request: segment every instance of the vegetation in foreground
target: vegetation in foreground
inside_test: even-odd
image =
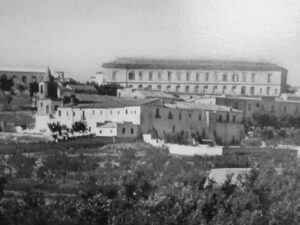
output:
[[[269,155],[255,157],[234,155],[210,157],[176,157],[169,155],[167,150],[159,149],[140,143],[130,144],[109,145],[101,147],[76,147],[68,148],[61,151],[57,150],[27,154],[16,153],[1,159],[1,171],[10,170],[10,174],[0,181],[1,196],[0,209],[0,218],[1,224],[141,224],[270,224],[298,224],[300,217],[300,166],[298,160],[292,161],[283,158],[275,160]],[[229,177],[227,182],[219,187],[212,183],[204,188],[204,183],[211,168],[236,167],[255,167],[252,173],[238,186],[231,183]]]

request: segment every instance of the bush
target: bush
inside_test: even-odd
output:
[[[77,121],[73,123],[72,126],[72,130],[75,132],[85,132],[87,130],[87,126],[86,122],[82,121]]]

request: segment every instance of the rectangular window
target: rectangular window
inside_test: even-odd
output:
[[[196,73],[196,81],[200,81],[200,73]]]
[[[158,80],[162,80],[162,73],[160,72],[158,72]]]
[[[113,71],[112,74],[112,80],[114,80],[114,82],[117,78],[117,71]]]
[[[58,113],[60,117],[61,115],[61,110],[58,110]]]
[[[139,80],[141,81],[143,78],[143,74],[140,70],[139,75]]]
[[[177,81],[180,81],[181,79],[181,73],[179,72],[176,73],[177,79]]]
[[[271,80],[272,74],[268,74],[268,83],[271,83]]]
[[[219,122],[222,122],[222,115],[219,115]]]
[[[172,128],[172,132],[175,133],[175,126],[173,124]]]
[[[254,73],[252,73],[251,77],[251,81],[254,82],[255,82],[256,74]]]
[[[223,74],[223,81],[226,82],[227,82],[227,74]]]
[[[172,74],[169,70],[168,75],[168,81],[171,81],[172,77]]]
[[[76,115],[74,111],[73,114],[74,117]]]
[[[134,134],[134,130],[135,129],[131,128],[131,134]]]
[[[136,72],[133,71],[129,72],[128,77],[129,80],[134,80],[135,78],[135,73]]]
[[[209,72],[206,72],[205,75],[205,81],[209,81]]]
[[[149,78],[148,76],[150,82],[151,80],[152,82],[153,76],[153,72],[149,72]]]
[[[246,74],[243,74],[242,78],[244,83],[245,81],[246,83]]]
[[[186,81],[190,81],[190,72],[186,72]]]
[[[251,104],[249,102],[248,107],[248,111],[251,111]]]
[[[232,122],[235,123],[236,121],[236,116],[234,114],[232,117]]]
[[[126,130],[125,128],[122,128],[122,133],[125,134]]]

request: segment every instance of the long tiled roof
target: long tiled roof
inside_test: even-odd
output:
[[[66,86],[69,87],[74,91],[77,92],[97,92],[97,90],[94,86],[90,85],[80,84],[70,84]]]
[[[111,62],[106,63],[102,64],[103,68],[111,68],[142,69],[183,69],[187,70],[191,69],[208,70],[239,70],[262,71],[280,71],[284,68],[272,63],[254,62],[243,61],[211,60],[206,60],[184,59],[186,60],[180,59],[157,59],[135,58],[117,58]]]
[[[131,106],[139,106],[148,104],[154,102],[159,101],[159,99],[139,99],[125,98],[121,98],[110,96],[102,96],[103,98],[101,101],[99,97],[98,100],[98,102],[91,103],[85,104],[87,103],[81,103],[73,105],[74,104],[70,104],[62,106],[62,108],[119,108]]]
[[[147,98],[164,98],[177,99],[176,97],[170,94],[160,91],[152,90],[148,90],[136,89],[135,92],[140,93],[146,97]]]
[[[197,103],[191,102],[176,102],[174,103],[168,103],[164,104],[165,107],[172,108],[189,109],[198,109],[208,111],[224,111],[241,112],[241,111],[234,109],[231,108],[226,106],[210,104]]]

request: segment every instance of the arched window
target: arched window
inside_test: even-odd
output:
[[[27,82],[27,77],[26,76],[22,76],[22,82],[25,83]]]
[[[172,112],[169,112],[168,117],[168,119],[173,119],[173,117]]]
[[[148,89],[152,89],[152,85],[148,85]]]
[[[188,93],[190,89],[191,88],[187,85],[185,88],[185,92]]]
[[[250,94],[253,95],[255,94],[255,87],[252,86],[250,89]]]
[[[208,85],[204,86],[204,93],[205,95],[208,91],[208,86],[206,86]]]
[[[195,93],[199,93],[199,86],[197,86],[199,85],[195,86],[195,90],[194,91]]]
[[[245,86],[242,86],[241,91],[241,95],[245,95],[246,94],[246,90]]]
[[[143,88],[143,85],[141,84],[137,87],[139,88]]]
[[[46,114],[49,114],[49,107],[50,106],[46,105]]]
[[[43,84],[41,84],[40,87],[40,93],[43,94]]]
[[[167,91],[171,91],[171,85],[168,85],[167,87]]]
[[[157,88],[159,90],[161,90],[162,86],[161,88],[161,85],[158,85]]]
[[[278,90],[279,89],[275,88],[274,93],[276,96],[278,94]]]
[[[177,85],[176,88],[176,92],[179,92],[180,90],[180,85]]]
[[[217,91],[217,86],[214,86],[213,89],[213,90],[214,95]]]
[[[236,86],[233,86],[232,89],[232,93],[235,93],[236,91]]]

